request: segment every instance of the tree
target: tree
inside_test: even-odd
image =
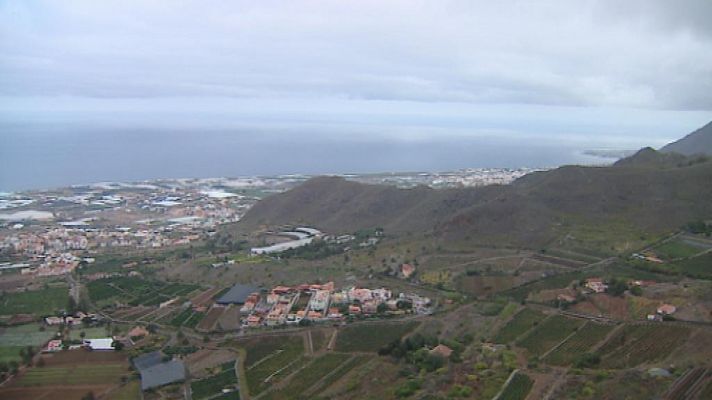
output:
[[[616,296],[622,296],[624,293],[628,288],[628,286],[625,281],[614,278],[609,282],[608,288],[608,292],[613,295]]]
[[[636,285],[630,288],[631,295],[632,294],[636,296],[641,296],[643,292],[641,287]]]

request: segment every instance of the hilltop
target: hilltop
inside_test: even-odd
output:
[[[686,155],[692,155],[699,154],[712,155],[712,121],[701,128],[676,141],[666,145],[659,150],[662,152],[667,153],[674,152]]]
[[[496,185],[478,188],[436,190],[426,187],[403,189],[380,185],[366,185],[335,177],[314,178],[291,190],[262,200],[250,210],[240,223],[242,227],[253,229],[260,226],[273,226],[285,224],[309,224],[331,232],[351,232],[366,228],[381,227],[393,234],[423,235],[452,242],[513,245],[530,247],[544,246],[565,236],[583,235],[582,230],[595,230],[599,248],[645,232],[655,235],[678,228],[691,220],[712,217],[712,203],[699,200],[712,198],[712,161],[704,159],[689,159],[679,154],[663,153],[647,148],[611,166],[605,167],[565,166],[553,170],[529,174],[506,186]]]

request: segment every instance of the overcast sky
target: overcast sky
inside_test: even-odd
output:
[[[60,124],[100,130],[105,127],[213,129],[250,128],[286,131],[298,127],[336,136],[380,135],[407,140],[453,135],[499,135],[513,137],[556,137],[602,145],[660,145],[712,120],[712,0],[543,1],[194,1],[60,1],[4,0],[0,2],[0,124],[5,126],[32,125],[38,128]]]

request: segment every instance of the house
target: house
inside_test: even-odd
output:
[[[676,312],[676,308],[674,305],[668,304],[663,304],[657,308],[657,313],[661,315],[670,315]]]
[[[584,286],[590,290],[595,293],[603,293],[607,290],[608,286],[605,284],[601,278],[591,278],[587,279]]]
[[[260,316],[256,315],[253,314],[253,315],[248,316],[246,320],[248,326],[253,327],[259,326],[262,320],[262,318]]]
[[[558,294],[557,296],[557,300],[564,303],[572,303],[576,301],[576,298],[570,295],[566,294]]]
[[[50,340],[47,344],[45,348],[44,347],[43,352],[54,352],[61,351],[62,349],[62,341],[60,340]]]
[[[83,345],[87,348],[94,351],[112,351],[116,349],[113,346],[114,338],[100,338],[98,339],[87,339],[83,341]]]
[[[149,334],[148,330],[146,330],[146,328],[137,325],[128,332],[128,337],[132,338],[135,337],[141,337],[148,336]]]
[[[338,307],[330,307],[328,311],[327,317],[331,319],[341,319],[343,316],[340,312]]]
[[[440,344],[430,350],[430,354],[434,354],[439,355],[445,358],[449,358],[453,351],[450,347]]]
[[[291,287],[283,286],[277,286],[272,289],[272,293],[279,294],[286,294],[293,290],[292,289]]]
[[[46,317],[45,319],[45,323],[48,325],[60,325],[64,323],[64,319],[60,317],[52,316],[50,317]]]
[[[400,271],[403,277],[403,278],[407,279],[411,277],[414,273],[416,269],[413,265],[406,263],[405,263],[401,265],[401,271]]]

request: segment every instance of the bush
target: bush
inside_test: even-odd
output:
[[[422,382],[418,379],[410,379],[398,387],[395,391],[395,395],[399,398],[404,398],[412,396],[415,392],[419,390],[422,384]]]
[[[598,365],[600,363],[601,359],[600,355],[593,353],[585,353],[577,358],[574,364],[575,368],[591,368]]]

